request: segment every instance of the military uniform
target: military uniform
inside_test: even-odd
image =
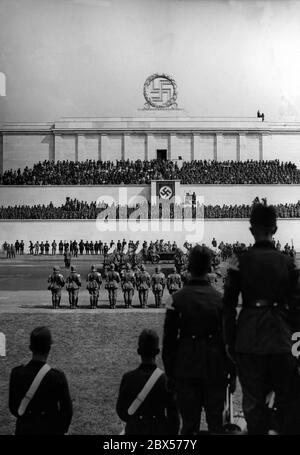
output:
[[[156,364],[144,364],[142,362],[138,368],[125,374],[122,379],[119,391],[116,408],[119,418],[126,422],[125,435],[163,435],[178,434],[179,423],[176,405],[172,394],[167,387],[167,379],[164,373],[161,375],[144,401],[133,415],[128,415],[128,409],[152,374],[156,368]]]
[[[179,290],[182,286],[181,278],[179,274],[176,272],[176,268],[174,268],[173,273],[169,274],[167,278],[167,286],[168,290],[171,295],[175,292]]]
[[[112,264],[111,269],[107,274],[105,287],[108,291],[108,294],[109,298],[110,308],[115,308],[117,299],[117,295],[118,285],[120,282],[120,277],[119,273],[115,271],[114,267]]]
[[[46,374],[34,396],[30,402],[23,416],[18,416],[18,409],[22,400],[27,392],[38,372],[46,362],[32,360],[26,365],[22,365],[13,369],[10,376],[9,391],[9,408],[11,412],[17,419],[15,433],[17,435],[38,435],[63,434],[67,433],[72,417],[72,402],[70,396],[67,380],[63,372],[53,368]]]
[[[59,254],[62,255],[63,253],[64,245],[62,241],[60,241],[59,244]]]
[[[152,287],[152,291],[154,295],[155,299],[155,304],[156,308],[161,306],[163,294],[165,286],[165,277],[164,273],[160,272],[158,268],[156,268],[156,272],[152,275],[151,283]]]
[[[122,276],[122,288],[124,296],[125,308],[128,308],[132,306],[132,301],[134,293],[134,288],[136,284],[135,276],[133,271],[130,268],[130,266],[127,266]]]
[[[65,266],[66,268],[70,268],[71,262],[71,252],[67,250],[64,253],[64,260]]]
[[[24,253],[24,248],[25,244],[24,246],[24,242],[25,241],[21,240],[20,245],[20,254],[23,255]]]
[[[147,306],[149,289],[151,284],[151,279],[150,275],[145,269],[143,265],[141,270],[138,274],[136,278],[137,283],[137,287],[139,295],[139,299],[141,307],[144,308]]]
[[[98,301],[99,297],[100,287],[102,283],[102,278],[100,273],[96,271],[96,267],[92,266],[91,271],[88,275],[87,280],[87,288],[89,292],[90,296],[90,300],[91,308],[93,309],[97,308]]]
[[[59,308],[61,299],[61,290],[62,288],[65,284],[65,280],[63,276],[59,271],[59,267],[54,267],[53,273],[48,277],[48,289],[51,290],[52,296],[52,300],[53,308]]]
[[[54,240],[51,245],[52,247],[52,255],[55,255],[56,253],[57,244]]]
[[[222,431],[222,415],[224,406],[227,378],[227,359],[222,339],[222,299],[220,294],[212,287],[207,279],[191,279],[183,288],[169,297],[166,306],[166,315],[165,319],[162,357],[166,373],[171,383],[175,384],[178,408],[182,418],[182,434],[197,434],[199,430],[202,406],[205,410],[209,432],[218,433]]]
[[[84,244],[83,240],[80,240],[79,245],[79,249],[80,255],[82,255],[84,250]]]
[[[293,376],[295,367],[295,361],[291,354],[291,333],[300,329],[297,295],[298,271],[292,259],[278,251],[271,241],[263,241],[255,243],[252,248],[233,257],[230,262],[227,276],[225,280],[224,299],[224,336],[229,351],[236,356],[238,371],[243,393],[243,407],[249,434],[267,434],[269,414],[265,403],[267,394],[271,391],[275,392],[278,415],[282,415],[280,428],[284,428],[285,417],[288,413],[289,393],[289,382]],[[242,297],[242,307],[236,324],[237,309],[239,293]],[[292,320],[295,325],[293,331]]]
[[[74,267],[73,268],[72,266],[70,275],[67,277],[66,282],[66,288],[69,294],[69,298],[70,308],[76,308],[78,305],[78,299],[79,289],[81,286],[81,281],[80,274],[76,273],[76,271]]]

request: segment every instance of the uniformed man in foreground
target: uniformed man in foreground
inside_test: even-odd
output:
[[[145,308],[147,306],[148,300],[149,289],[151,284],[151,279],[150,275],[146,270],[144,264],[143,265],[142,263],[140,272],[137,274],[136,279],[139,298],[141,308]]]
[[[91,309],[95,309],[97,308],[100,290],[100,287],[102,283],[102,280],[101,273],[97,271],[96,267],[93,265],[91,268],[89,275],[88,273],[87,282],[87,289],[90,295],[90,301]]]
[[[52,343],[51,333],[47,327],[37,327],[32,332],[30,338],[30,349],[32,352],[32,359],[28,364],[19,366],[13,369],[10,376],[9,391],[9,408],[11,413],[17,418],[15,432],[16,435],[39,435],[62,434],[67,433],[71,422],[73,412],[67,379],[62,371],[49,367],[47,361]],[[39,373],[42,379],[37,387],[33,391],[31,386]]]
[[[233,257],[229,264],[228,273],[225,281],[224,296],[224,333],[227,352],[237,364],[238,372],[243,394],[243,408],[249,434],[267,434],[270,426],[269,418],[270,413],[266,403],[268,394],[273,391],[275,395],[275,403],[277,410],[277,431],[281,433],[288,431],[286,426],[291,400],[291,382],[295,376],[295,360],[292,356],[292,333],[299,330],[298,271],[293,259],[278,251],[272,241],[272,236],[277,232],[276,212],[274,207],[258,204],[253,207],[250,219],[250,230],[255,240],[253,247]],[[242,308],[236,322],[238,300],[240,293],[242,298]]]
[[[48,290],[50,290],[52,294],[52,301],[53,309],[59,308],[60,307],[61,297],[61,290],[65,284],[65,280],[64,276],[60,273],[60,269],[57,265],[53,268],[53,272],[48,278]]]
[[[117,292],[120,281],[120,277],[119,273],[115,271],[115,267],[114,264],[111,264],[110,269],[107,274],[105,287],[108,291],[108,292],[110,307],[114,309],[116,306],[117,296]]]
[[[166,306],[162,357],[170,388],[175,388],[178,408],[182,418],[181,435],[192,435],[199,434],[202,406],[205,410],[209,433],[222,433],[223,427],[223,413],[229,366],[222,337],[222,298],[220,293],[210,285],[207,274],[210,269],[211,254],[208,248],[197,245],[190,251],[188,268],[191,275],[189,282],[180,290],[169,296]],[[235,389],[235,376],[232,368],[231,372],[231,392]]]
[[[172,271],[173,272],[169,274],[167,278],[167,287],[170,294],[171,295],[175,292],[179,290],[182,286],[181,276],[180,275],[177,271],[176,267],[174,266]]]
[[[158,309],[161,306],[162,300],[163,295],[166,282],[165,275],[161,271],[159,266],[155,267],[155,272],[152,276],[151,283],[152,287],[152,291],[154,295],[155,299],[155,305]]]
[[[163,371],[157,368],[155,359],[159,352],[159,339],[157,333],[152,330],[143,330],[139,336],[137,353],[141,356],[142,362],[138,368],[127,373],[123,377],[120,386],[116,409],[120,419],[126,422],[125,431],[125,435],[159,435],[178,434],[179,424],[179,419],[173,394],[167,387],[167,379]],[[149,384],[145,391],[144,387],[151,377],[152,383],[150,388]],[[145,392],[143,401],[138,397],[142,390]]]
[[[125,308],[129,308],[132,307],[132,303],[134,292],[134,288],[136,284],[135,276],[133,270],[132,272],[131,267],[129,263],[127,263],[125,271],[123,272],[121,280],[122,280],[122,289],[124,297],[125,307]]]
[[[70,308],[74,309],[78,307],[78,299],[79,289],[81,286],[81,281],[80,274],[77,273],[76,268],[75,266],[71,266],[71,272],[67,278],[66,281],[66,290],[67,290],[69,294],[69,298]]]

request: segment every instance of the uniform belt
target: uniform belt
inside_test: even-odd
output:
[[[165,415],[163,414],[157,414],[153,415],[138,415],[135,417],[136,419],[141,421],[146,420],[153,420],[165,418]]]
[[[214,334],[181,334],[180,337],[180,339],[184,339],[201,340],[211,340],[215,338],[217,336]]]
[[[281,301],[270,300],[266,299],[259,299],[255,300],[248,302],[245,305],[245,307],[256,308],[278,308],[276,307],[283,308],[288,308],[288,305]]]

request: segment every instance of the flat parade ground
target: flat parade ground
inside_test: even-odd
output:
[[[107,294],[102,283],[100,295],[100,308],[95,310],[89,309],[89,295],[85,287],[85,280],[91,265],[101,266],[101,258],[97,256],[86,256],[71,260],[82,277],[82,289],[79,296],[79,310],[69,310],[67,291],[62,291],[62,309],[51,310],[51,295],[47,288],[47,279],[54,265],[59,265],[65,277],[69,271],[64,268],[62,256],[34,257],[25,255],[7,260],[2,256],[0,260],[0,331],[6,335],[6,357],[0,357],[0,434],[13,434],[15,419],[8,410],[8,386],[10,370],[15,366],[26,362],[30,359],[29,342],[29,335],[33,328],[46,324],[52,331],[54,342],[49,359],[49,365],[62,369],[68,378],[74,409],[73,419],[69,434],[118,434],[121,429],[121,423],[115,411],[115,407],[120,381],[123,373],[138,366],[139,359],[136,353],[138,335],[144,327],[157,330],[161,340],[162,335],[165,309],[155,309],[153,295],[149,292],[149,309],[139,309],[137,292],[135,292],[133,309],[124,309],[123,295],[119,290],[117,310],[110,310]],[[235,394],[236,410],[240,409],[241,395],[239,391]],[[163,272],[169,274],[171,264],[160,264]],[[151,275],[154,271],[154,265],[145,265]],[[222,278],[216,286],[222,290]],[[157,364],[162,367],[160,356]],[[163,303],[169,293],[165,292]]]

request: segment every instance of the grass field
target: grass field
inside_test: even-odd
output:
[[[34,327],[47,324],[53,333],[54,343],[49,359],[50,366],[61,368],[66,374],[69,381],[74,407],[74,415],[72,425],[70,429],[70,434],[117,434],[122,426],[115,412],[115,404],[119,385],[122,374],[129,369],[137,367],[138,357],[136,353],[137,339],[139,333],[143,328],[150,327],[162,334],[163,313],[152,313],[147,314],[135,313],[122,313],[76,314],[1,314],[0,331],[5,333],[7,346],[7,357],[0,357],[0,434],[12,434],[14,430],[14,419],[10,414],[8,408],[8,388],[9,374],[12,367],[29,361],[28,336]]]
[[[161,338],[163,327],[164,309],[130,310],[118,309],[114,311],[105,309],[95,310],[88,310],[88,295],[86,290],[81,292],[80,299],[82,308],[78,310],[51,310],[50,292],[40,290],[45,288],[47,276],[53,263],[35,261],[34,265],[24,257],[22,260],[17,259],[16,264],[0,261],[0,282],[7,291],[0,291],[0,331],[6,335],[7,353],[6,357],[0,357],[0,434],[13,434],[15,419],[10,414],[8,408],[8,385],[10,370],[15,366],[26,362],[30,359],[29,342],[29,335],[34,327],[47,324],[53,333],[54,343],[49,359],[49,364],[64,371],[68,379],[74,407],[74,415],[69,434],[119,434],[121,427],[121,423],[115,411],[118,389],[123,373],[136,367],[140,361],[136,353],[138,335],[143,328],[154,328]],[[101,299],[104,306],[108,305],[106,292],[102,290]],[[77,263],[85,273],[88,264]],[[240,391],[235,398],[238,407],[240,407]],[[67,305],[67,296],[64,290],[63,297],[64,304]],[[119,305],[123,305],[122,295],[119,291]],[[14,279],[14,271],[23,278]],[[153,304],[153,296],[150,295],[150,303]],[[157,363],[162,367],[160,356]],[[137,295],[135,295],[135,304],[137,304]]]

